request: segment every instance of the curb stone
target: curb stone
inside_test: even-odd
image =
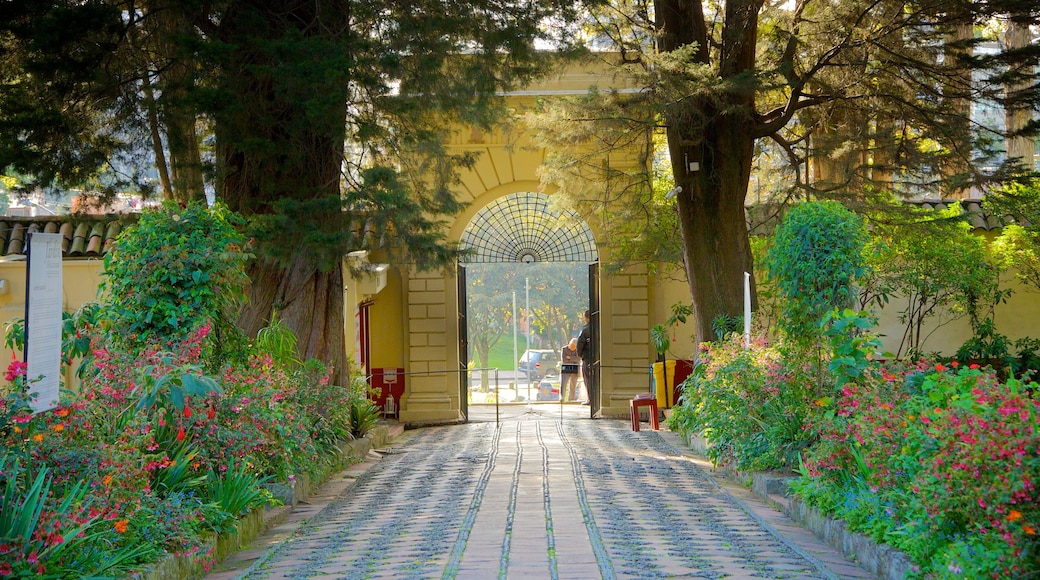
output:
[[[248,557],[250,544],[265,533],[282,525],[295,512],[312,512],[308,500],[316,493],[320,493],[323,485],[356,464],[350,460],[365,461],[371,454],[372,450],[384,446],[403,432],[403,425],[394,423],[377,425],[364,438],[342,442],[340,446],[340,456],[317,482],[303,477],[290,486],[283,486],[278,492],[285,505],[276,507],[257,508],[237,521],[233,532],[217,535],[210,541],[210,550],[190,555],[169,555],[141,573],[131,576],[136,580],[176,580],[204,578],[212,571],[223,570],[226,563],[234,564]]]
[[[729,466],[718,467],[718,476],[734,480],[742,484],[749,479],[752,493],[813,534],[832,548],[839,551],[846,557],[854,560],[880,580],[904,580],[914,567],[907,554],[888,545],[878,543],[866,535],[848,530],[846,522],[827,517],[816,508],[805,503],[800,497],[789,494],[787,487],[794,476],[755,472],[748,473],[738,472]],[[705,455],[708,444],[702,437],[680,437],[692,451],[701,456]]]

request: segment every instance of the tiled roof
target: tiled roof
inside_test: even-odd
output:
[[[986,212],[983,199],[970,199],[954,200],[932,199],[924,200],[905,201],[905,204],[927,210],[943,210],[957,202],[961,204],[962,213],[967,221],[974,229],[988,231],[999,229],[1006,225],[1016,223],[1015,219],[1005,216],[999,216]],[[786,206],[771,204],[747,206],[746,213],[749,230],[753,235],[771,235],[775,228],[780,222],[786,210]]]
[[[29,233],[61,233],[64,237],[62,248],[64,258],[83,258],[100,257],[110,248],[119,232],[127,225],[136,221],[136,214],[106,216],[84,215],[33,217],[0,217],[0,257],[10,260],[24,256]]]
[[[962,212],[968,222],[974,228],[988,231],[998,229],[1017,222],[1013,218],[1006,216],[999,216],[986,212],[983,199],[947,200],[934,199],[906,202],[924,209],[944,210],[959,200]]]

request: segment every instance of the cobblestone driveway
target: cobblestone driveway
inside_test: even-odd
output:
[[[517,420],[428,428],[410,432],[410,437],[361,477],[348,493],[333,502],[256,563],[241,577],[248,578],[678,578],[837,578],[815,556],[787,540],[740,501],[724,491],[695,463],[654,431],[631,432],[626,421],[560,420],[535,413]]]

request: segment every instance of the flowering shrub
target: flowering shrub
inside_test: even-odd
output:
[[[845,386],[833,412],[821,427],[823,442],[808,453],[797,492],[814,504],[849,521],[851,527],[905,550],[925,577],[1009,578],[1040,574],[1040,488],[1040,403],[1015,379],[1001,384],[992,372],[939,364],[878,368],[872,380]]]
[[[236,518],[271,499],[260,483],[270,479],[289,481],[302,472],[316,477],[338,453],[338,440],[351,436],[351,403],[357,393],[331,383],[331,370],[320,363],[283,356],[278,362],[247,347],[229,320],[230,307],[241,294],[244,258],[229,215],[199,207],[165,209],[143,217],[138,228],[119,239],[119,249],[107,264],[109,294],[104,301],[65,317],[62,364],[80,361],[81,387],[77,393],[63,392],[59,408],[32,415],[25,396],[25,365],[16,359],[8,367],[0,405],[0,577],[125,577],[139,571],[165,554],[207,554],[210,533],[231,531]],[[7,336],[20,349],[17,328]]]
[[[732,333],[725,341],[703,345],[699,365],[683,385],[682,401],[675,409],[670,419],[670,427],[687,435],[701,435],[709,442],[708,457],[715,463],[732,463],[739,469],[770,469],[788,467],[796,463],[799,452],[812,442],[813,434],[808,428],[813,402],[818,396],[812,376],[813,368],[806,359],[780,347],[767,346],[762,339],[756,340],[750,349],[745,350],[738,335]]]

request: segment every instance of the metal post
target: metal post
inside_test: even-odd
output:
[[[531,317],[529,301],[529,278],[525,278],[525,315],[527,332],[526,335],[526,349],[529,355],[529,361],[527,365],[527,402],[529,406],[531,403],[531,363],[530,359],[531,335]]]
[[[496,413],[496,426],[500,423],[499,412],[500,394],[499,373],[499,369],[495,367],[494,371],[495,377],[495,385],[496,395],[495,399]]]
[[[513,330],[513,355],[514,377],[514,387],[518,393],[518,365],[517,342],[517,316],[516,295],[515,290],[512,293],[513,306],[512,310]]]

